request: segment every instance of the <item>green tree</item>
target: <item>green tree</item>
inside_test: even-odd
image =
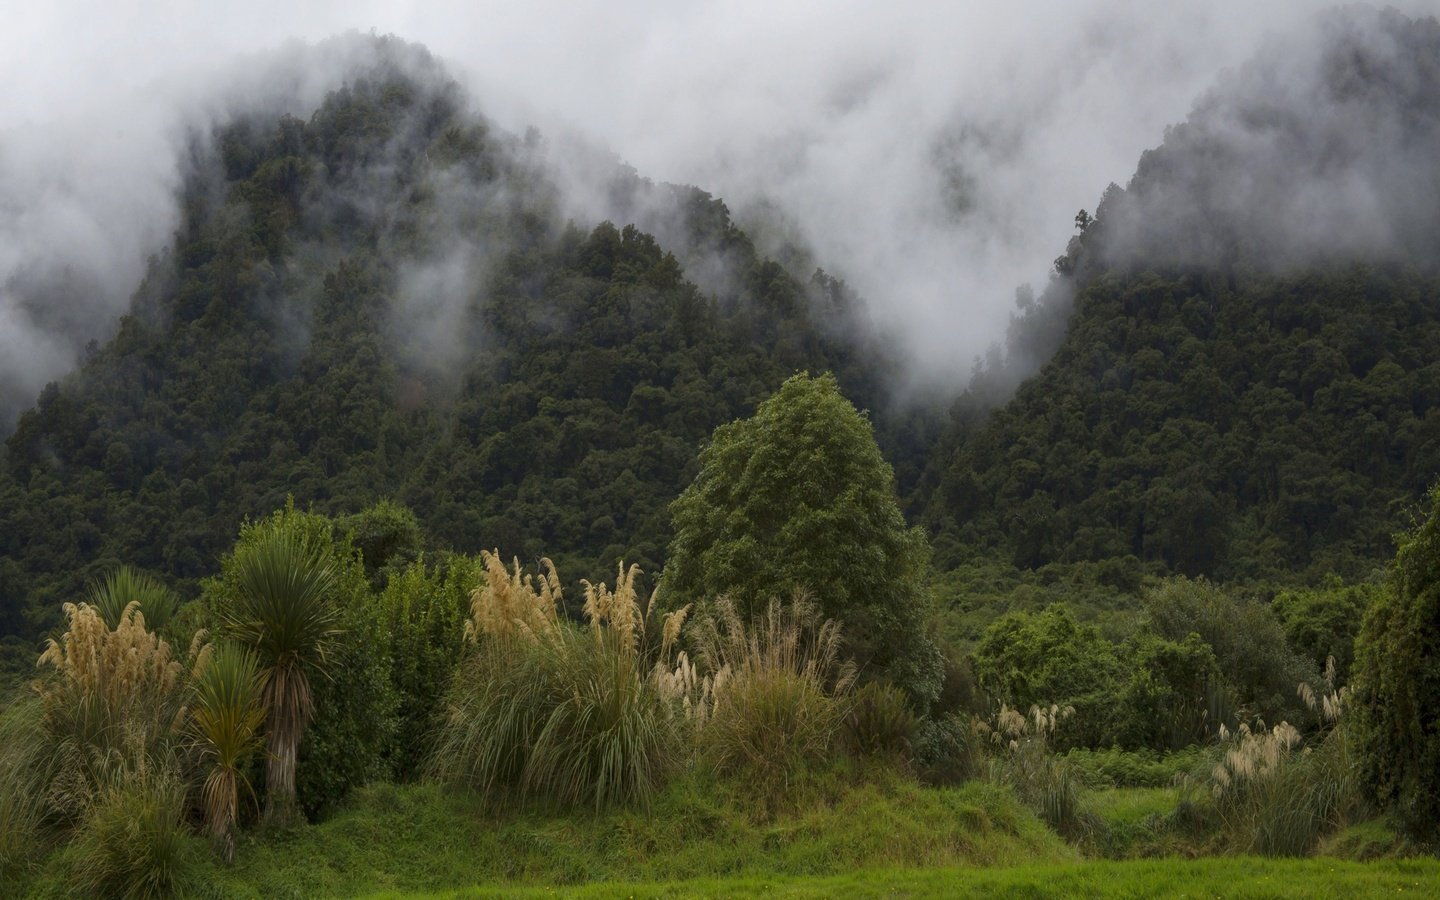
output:
[[[748,419],[719,427],[701,456],[698,476],[671,507],[675,532],[662,585],[671,603],[704,602],[725,593],[749,616],[763,610],[769,599],[803,589],[814,594],[825,616],[843,621],[847,646],[865,673],[889,677],[923,707],[939,694],[942,656],[926,634],[928,608],[923,583],[929,549],[921,531],[907,527],[896,500],[891,466],[881,457],[868,420],[841,393],[833,375],[793,375]]]
[[[331,597],[337,573],[328,548],[300,530],[288,516],[278,515],[251,528],[236,548],[232,564],[238,589],[233,602],[219,610],[228,632],[255,649],[261,661],[262,698],[266,711],[266,820],[283,824],[292,818],[296,809],[296,771],[300,742],[313,713],[311,675],[324,673],[327,654],[338,633],[336,608]]]
[[[1440,485],[1430,488],[1428,516],[1408,533],[1401,535],[1389,587],[1369,607],[1356,646],[1354,677],[1357,746],[1364,775],[1382,801],[1393,806],[1402,826],[1420,841],[1440,839]]]

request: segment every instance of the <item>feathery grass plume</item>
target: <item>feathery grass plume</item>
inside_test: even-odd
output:
[[[201,792],[201,802],[207,831],[225,862],[233,862],[234,850],[233,828],[237,819],[241,786],[253,797],[254,792],[245,775],[246,764],[262,743],[261,727],[266,716],[261,701],[261,680],[258,659],[248,648],[228,642],[207,645],[205,656],[196,664],[192,728],[201,758],[209,767]]]
[[[159,633],[167,624],[178,608],[178,597],[167,587],[151,576],[128,566],[120,566],[101,579],[95,580],[90,584],[88,595],[90,605],[97,610],[110,629],[118,628],[124,612],[131,603],[137,603],[149,630]]]
[[[115,630],[108,627],[98,611],[86,603],[63,605],[69,628],[58,640],[51,639],[36,664],[50,671],[36,683],[42,705],[43,725],[55,757],[66,759],[50,789],[51,801],[63,818],[74,818],[84,812],[100,783],[97,768],[113,755],[149,755],[160,752],[179,728],[185,717],[183,668],[166,641],[149,631],[137,604],[132,602],[124,611]]]
[[[1228,842],[1238,851],[1271,855],[1299,855],[1309,852],[1321,838],[1367,812],[1350,739],[1342,719],[1344,690],[1335,690],[1333,664],[1327,667],[1327,689],[1319,695],[1308,685],[1300,685],[1297,692],[1320,716],[1327,729],[1316,745],[1307,747],[1299,731],[1285,721],[1267,731],[1262,725],[1254,729],[1242,723],[1234,734],[1221,730],[1222,755],[1210,772],[1212,803]]]
[[[649,802],[674,755],[676,723],[665,687],[670,655],[684,620],[683,612],[665,617],[658,630],[649,626],[654,598],[642,611],[634,584],[639,567],[620,568],[615,591],[585,583],[587,628],[583,631],[561,620],[556,607],[561,598],[560,582],[549,559],[541,561],[548,571],[538,580],[519,569],[505,570],[494,553],[482,554],[486,581],[472,594],[472,611],[464,635],[475,647],[461,665],[450,694],[449,713],[438,740],[431,771],[444,780],[476,787],[493,800],[509,794],[545,799],[565,805],[593,804],[597,809],[614,803]]]
[[[484,581],[471,594],[471,614],[465,625],[465,639],[476,643],[483,637],[499,640],[536,637],[554,632],[560,624],[557,610],[564,594],[553,563],[547,557],[540,561],[546,571],[537,577],[523,573],[518,558],[514,558],[513,571],[507,571],[497,551],[481,551]]]
[[[313,713],[310,672],[324,674],[328,651],[339,632],[336,607],[331,598],[338,574],[327,547],[306,538],[299,529],[278,518],[258,525],[253,538],[237,545],[234,560],[239,590],[235,603],[219,611],[228,633],[254,649],[260,661],[267,741],[265,818],[270,822],[286,825],[295,815],[295,776],[299,743]]]
[[[1100,825],[1098,818],[1086,808],[1078,777],[1072,765],[1054,752],[1051,741],[1059,725],[1075,714],[1074,707],[1054,704],[1032,706],[1028,715],[1003,704],[991,722],[978,722],[980,733],[988,735],[997,753],[990,763],[989,777],[993,782],[1011,785],[1021,800],[1061,835],[1073,840],[1090,839]]]
[[[818,608],[804,593],[797,593],[788,604],[772,598],[765,612],[747,624],[729,598],[719,598],[694,635],[701,665],[710,674],[712,695],[701,738],[716,770],[728,774],[743,774],[756,780],[761,795],[782,803],[788,786],[799,771],[828,757],[838,733],[847,698],[857,674],[852,661],[840,661],[841,625],[833,620],[820,620]]]
[[[161,898],[182,895],[193,873],[192,837],[186,824],[186,787],[172,758],[153,761],[144,754],[127,760],[112,759],[114,764],[106,774],[95,801],[80,824],[75,835],[71,885],[80,895],[133,898]]]

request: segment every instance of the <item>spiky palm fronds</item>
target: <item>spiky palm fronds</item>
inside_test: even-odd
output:
[[[234,858],[233,829],[238,813],[240,787],[253,792],[244,774],[245,765],[261,743],[261,727],[265,715],[261,700],[261,681],[259,663],[254,653],[246,647],[227,642],[212,646],[197,670],[195,681],[192,726],[200,754],[210,767],[202,789],[202,805],[207,830],[227,863]]]
[[[236,548],[234,563],[239,591],[235,603],[220,613],[229,633],[255,650],[262,668],[262,694],[268,739],[266,818],[283,823],[294,816],[296,766],[300,740],[313,712],[308,670],[323,674],[329,649],[339,632],[337,611],[331,597],[337,582],[337,571],[327,547],[308,538],[281,520],[259,525],[253,537]]]
[[[88,593],[88,599],[91,606],[97,610],[109,628],[114,629],[118,627],[125,611],[132,603],[137,604],[147,626],[151,631],[158,632],[170,621],[178,606],[178,597],[167,587],[151,576],[128,566],[120,566],[101,579],[91,582]]]

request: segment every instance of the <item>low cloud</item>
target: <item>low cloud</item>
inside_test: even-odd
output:
[[[1166,5],[1110,0],[1086,4],[1031,0],[994,8],[914,2],[558,2],[514,4],[352,2],[307,4],[269,0],[164,9],[139,1],[34,3],[12,12],[0,41],[0,309],[0,429],[47,382],[71,368],[85,342],[111,333],[151,255],[167,245],[177,221],[176,198],[192,135],[237,110],[290,102],[304,116],[346,70],[355,42],[314,43],[350,28],[423,42],[466,85],[480,111],[517,134],[537,124],[554,152],[574,133],[656,180],[694,184],[725,199],[740,221],[807,246],[815,263],[848,280],[871,305],[871,316],[905,339],[915,382],[961,384],[987,346],[1003,338],[1018,284],[1042,284],[1079,208],[1093,208],[1105,184],[1127,181],[1141,153],[1188,113],[1197,95],[1278,33],[1304,33],[1316,10],[1303,0],[1258,5],[1231,0]],[[402,274],[402,284],[450,284],[472,250],[437,249],[434,264]],[[573,191],[566,200],[576,218],[595,219],[613,211],[604,195]],[[1400,8],[1429,14],[1430,3],[1412,0]]]

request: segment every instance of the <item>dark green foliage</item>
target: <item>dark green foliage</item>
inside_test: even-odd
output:
[[[436,740],[443,719],[445,702],[451,678],[461,656],[464,619],[469,608],[469,595],[475,584],[475,560],[446,554],[431,566],[423,557],[391,575],[379,599],[391,643],[391,681],[398,694],[396,739],[390,762],[392,777],[403,782],[419,776]]]
[[[88,602],[98,610],[108,626],[113,629],[118,625],[125,610],[131,602],[136,603],[148,629],[158,633],[164,629],[176,611],[178,599],[171,590],[151,576],[127,566],[121,566],[92,583],[88,593]]]
[[[1258,716],[1273,724],[1287,719],[1296,723],[1309,719],[1295,691],[1300,683],[1317,683],[1320,671],[1288,647],[1284,630],[1268,605],[1235,591],[1225,589],[1202,579],[1193,581],[1183,577],[1167,580],[1146,595],[1145,604],[1149,626],[1155,634],[1169,641],[1183,644],[1194,633],[1208,646],[1240,712]],[[1205,701],[1212,713],[1208,727],[1218,727],[1213,714],[1224,708],[1212,700]]]
[[[1168,640],[1142,630],[1130,640],[1122,651],[1130,668],[1129,678],[1120,692],[1116,721],[1115,743],[1125,747],[1176,750],[1205,742],[1220,725],[1229,721],[1234,711],[1229,708],[1227,688],[1213,651],[1197,634],[1191,633],[1182,641]]]
[[[985,762],[985,737],[977,732],[975,724],[969,717],[951,713],[939,717],[922,719],[917,727],[913,748],[913,765],[917,776],[923,783],[931,785],[955,785],[975,778],[982,773]]]
[[[923,708],[940,692],[942,658],[926,633],[928,598],[924,588],[927,549],[923,534],[905,524],[895,498],[893,473],[876,446],[868,420],[843,397],[834,376],[795,375],[759,407],[754,417],[719,427],[700,458],[700,473],[672,507],[675,532],[664,577],[664,593],[671,605],[708,601],[724,593],[739,606],[743,618],[762,611],[769,600],[798,589],[812,593],[824,615],[843,623],[847,650],[867,672],[889,678]]]
[[[308,117],[250,115],[223,125],[215,136],[216,160],[202,160],[186,185],[175,247],[157,257],[114,336],[65,381],[49,386],[9,437],[0,464],[0,632],[38,636],[56,621],[58,607],[121,560],[164,575],[187,597],[230,544],[237,518],[266,515],[291,495],[302,505],[345,519],[376,586],[417,554],[417,524],[436,545],[470,553],[487,546],[526,558],[561,547],[561,568],[574,577],[604,578],[620,556],[658,573],[670,538],[668,504],[694,476],[697,449],[716,426],[747,414],[797,368],[834,369],[853,397],[877,400],[888,351],[846,333],[856,302],[840,283],[818,272],[808,283],[758,255],[720,202],[697,190],[655,186],[617,168],[614,189],[642,218],[659,216],[673,248],[630,223],[570,226],[559,212],[554,181],[524,144],[469,114],[459,90],[406,48],[381,39],[372,50],[382,63],[357,73]],[[921,413],[908,413],[880,429],[912,475],[922,466]],[[701,292],[680,262],[723,263],[726,276]]]
[[[342,518],[337,524],[348,536],[351,542],[360,552],[372,584],[377,590],[382,589],[389,574],[403,570],[418,559],[423,548],[423,537],[417,517],[412,510],[383,498],[377,503],[353,515]]]
[[[313,663],[305,664],[313,713],[300,741],[295,786],[298,805],[312,819],[329,809],[355,787],[387,774],[387,760],[394,752],[398,695],[391,681],[391,628],[382,605],[371,590],[361,555],[330,517],[298,510],[291,504],[264,520],[243,526],[235,551],[221,559],[221,574],[205,583],[203,601],[222,626],[241,607],[242,573],[239,563],[256,542],[276,533],[286,533],[320,557],[332,573],[323,605],[327,631],[333,632],[327,639],[322,669]]]
[[[845,717],[845,731],[852,750],[860,756],[886,756],[899,759],[908,758],[912,753],[920,722],[909,707],[905,694],[892,685],[877,681],[871,681],[861,686],[849,699],[849,707]]]
[[[1059,723],[1055,738],[1060,746],[1104,746],[1111,742],[1116,719],[1117,699],[1127,674],[1114,646],[1093,627],[1077,623],[1067,606],[1055,605],[1041,613],[1014,613],[1001,617],[988,630],[972,656],[977,681],[993,700],[1023,711],[1034,705],[1074,706],[1075,715]]]
[[[1393,808],[1402,827],[1419,841],[1433,843],[1440,839],[1440,483],[1430,489],[1422,520],[1401,536],[1389,583],[1371,603],[1356,643],[1352,705],[1356,718],[1356,748],[1363,775],[1382,802]]]
[[[1354,643],[1368,608],[1385,590],[1379,583],[1346,584],[1332,576],[1320,588],[1287,590],[1278,593],[1272,603],[1272,608],[1284,627],[1290,646],[1319,669],[1324,669],[1328,659],[1334,658],[1337,677],[1340,683],[1348,683],[1354,654]]]

